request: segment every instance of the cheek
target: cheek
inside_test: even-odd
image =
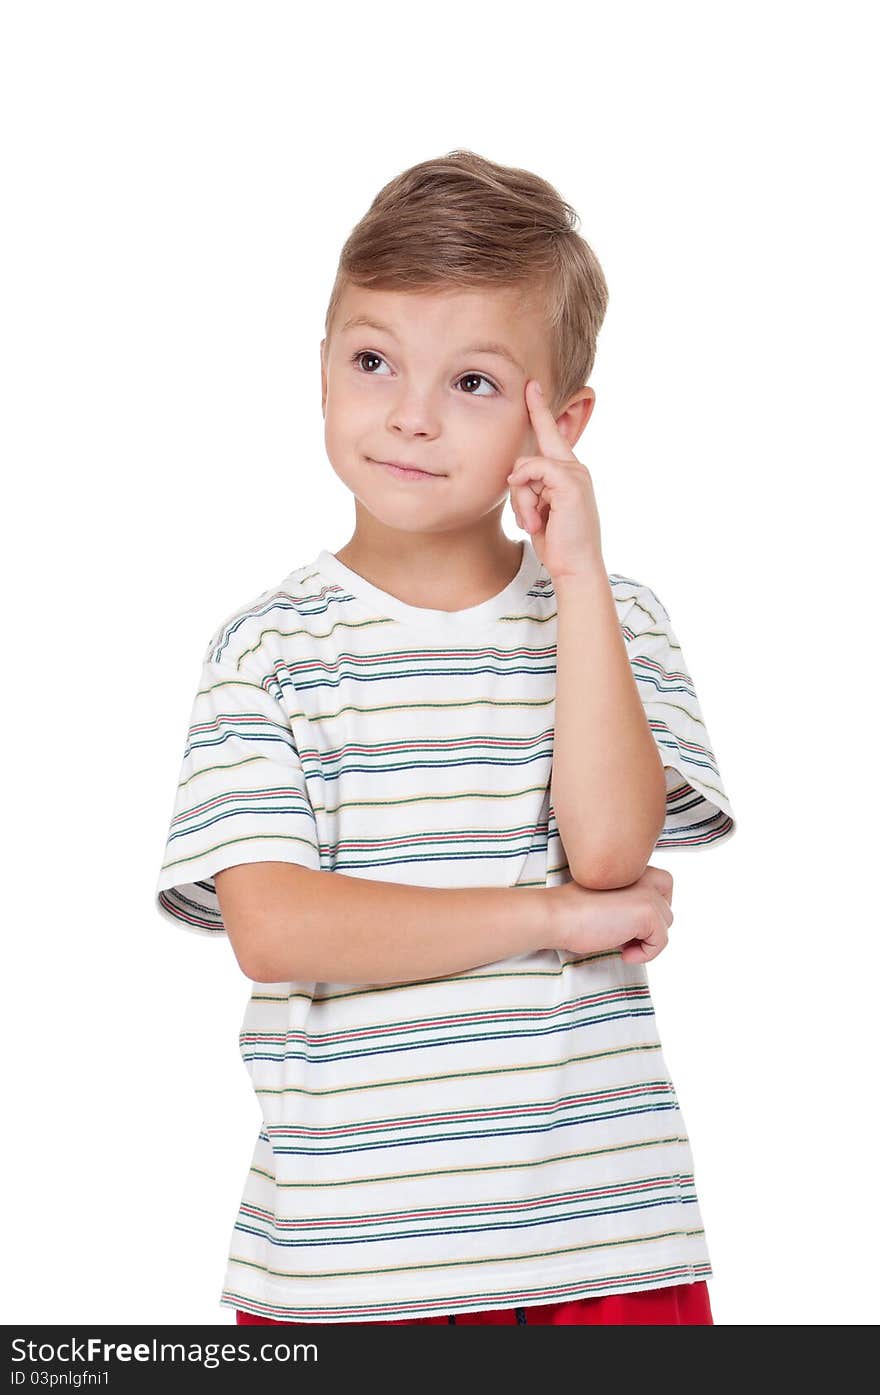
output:
[[[327,398],[324,417],[325,431],[325,440],[333,441],[338,449],[346,445],[350,449],[355,446],[362,434],[375,423],[375,413],[370,411],[367,404],[357,395],[337,388],[330,391]]]
[[[447,418],[449,424],[456,432],[460,432],[479,444],[484,453],[502,455],[508,451],[522,435],[523,425],[519,414],[510,403],[492,402],[484,403],[466,402],[449,411]]]
[[[357,454],[352,435],[352,423],[349,415],[333,410],[329,410],[329,405],[324,421],[324,444],[327,457],[336,472],[341,477],[351,473],[353,462]]]

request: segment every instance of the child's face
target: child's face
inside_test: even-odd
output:
[[[370,514],[390,528],[408,531],[444,531],[471,524],[493,511],[500,513],[507,495],[506,479],[518,455],[539,454],[524,395],[527,380],[537,377],[549,402],[553,389],[546,332],[535,308],[515,290],[413,293],[378,291],[348,286],[340,299],[329,341],[322,341],[322,404],[325,420],[325,445],[332,468]],[[394,462],[431,472],[432,477],[402,476],[376,462]],[[505,346],[515,362],[482,346]],[[577,418],[582,430],[589,412]],[[350,325],[354,317],[371,323]]]

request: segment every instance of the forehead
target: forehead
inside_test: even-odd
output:
[[[386,326],[404,343],[412,344],[435,338],[454,347],[492,340],[506,344],[521,362],[543,341],[545,331],[539,309],[539,298],[532,289],[518,286],[468,290],[388,291],[346,285],[338,303],[335,322],[341,331],[351,319]]]

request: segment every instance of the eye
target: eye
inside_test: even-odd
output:
[[[495,384],[484,375],[474,372],[470,372],[461,376],[457,381],[461,382],[468,381],[477,381],[487,384],[491,390],[490,394],[467,391],[464,395],[477,396],[484,396],[497,394],[499,390]],[[365,359],[377,361],[382,364],[386,362],[381,355],[371,350],[361,350],[352,355],[351,362],[356,365],[360,365],[360,361]],[[362,372],[375,376],[373,370],[360,368]]]
[[[498,390],[492,382],[483,375],[473,372],[464,375],[459,381],[474,380],[481,381],[488,384],[493,393],[497,393]],[[474,392],[469,392],[465,395],[487,395],[485,394],[478,394]]]
[[[377,354],[373,351],[357,351],[353,356],[351,361],[354,363],[358,363],[362,358],[376,359],[382,362],[384,362],[380,355]]]

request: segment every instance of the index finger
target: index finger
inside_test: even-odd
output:
[[[550,458],[565,459],[574,459],[573,451],[559,429],[554,418],[547,405],[542,393],[537,379],[529,379],[526,385],[525,399],[540,453]]]

